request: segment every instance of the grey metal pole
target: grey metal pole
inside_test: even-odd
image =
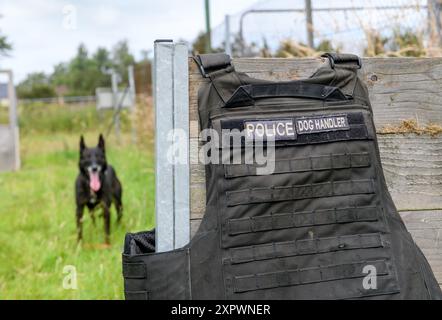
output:
[[[134,67],[135,66],[132,65],[128,66],[128,72],[129,92],[131,100],[130,114],[131,122],[131,133],[132,143],[136,145],[137,139],[136,134],[135,121],[134,116],[135,118],[136,102],[136,91],[135,84],[134,71]]]
[[[438,47],[442,46],[442,0],[428,0],[428,23],[430,38],[430,42],[431,40],[433,46],[437,46]]]
[[[114,112],[116,112],[115,121],[115,131],[118,142],[120,141],[120,116],[117,109],[118,109],[118,77],[117,73],[113,70],[112,69],[111,80],[112,84],[113,102]]]
[[[307,38],[308,44],[310,48],[313,48],[314,46],[313,24],[312,9],[312,7],[311,0],[305,0],[305,8],[306,20]]]
[[[205,0],[205,12],[206,32],[206,40],[205,45],[206,53],[210,53],[211,51],[211,32],[210,13],[210,2],[209,0]]]
[[[20,162],[19,137],[18,119],[17,114],[17,101],[14,83],[13,80],[13,71],[7,71],[8,77],[8,89],[9,103],[10,101],[9,108],[9,112],[10,128],[13,135],[14,142],[15,162],[15,170],[19,170],[20,166]]]
[[[231,40],[230,21],[230,17],[231,16],[227,15],[225,17],[225,53],[231,56],[232,55]]]

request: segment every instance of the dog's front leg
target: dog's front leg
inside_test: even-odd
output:
[[[77,204],[76,213],[77,232],[77,240],[80,241],[82,240],[82,229],[83,219],[84,205],[80,204]]]
[[[105,242],[106,244],[110,244],[110,225],[111,221],[110,216],[110,202],[109,204],[105,203],[104,205],[103,203],[103,214],[104,220],[105,238]]]

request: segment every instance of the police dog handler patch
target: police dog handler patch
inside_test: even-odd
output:
[[[346,113],[341,115],[318,116],[314,116],[290,119],[291,118],[268,120],[270,119],[256,120],[248,120],[244,121],[244,125],[245,137],[249,140],[259,139],[290,140],[297,140],[297,134],[307,134],[343,130],[348,130],[350,129]]]
[[[266,140],[270,138],[276,140],[296,140],[296,131],[295,131],[293,119],[278,119],[276,120],[263,120],[245,121],[244,124],[245,135],[247,139],[253,140],[258,139],[262,139]]]
[[[350,129],[348,122],[347,115],[342,113],[341,115],[319,116],[305,117],[296,119],[296,130],[298,134],[304,134],[326,132],[331,131],[346,130]]]

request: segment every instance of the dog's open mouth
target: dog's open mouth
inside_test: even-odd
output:
[[[98,172],[89,172],[90,184],[90,188],[95,192],[96,192],[101,188],[101,184]]]

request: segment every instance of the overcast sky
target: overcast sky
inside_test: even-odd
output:
[[[74,55],[80,42],[85,43],[90,52],[95,50],[99,45],[110,49],[118,40],[127,39],[132,51],[139,57],[142,50],[152,49],[153,40],[163,38],[193,40],[199,32],[205,28],[204,11],[204,0],[74,0],[70,1],[56,0],[0,0],[0,29],[3,34],[7,35],[14,47],[11,57],[5,58],[0,58],[0,68],[12,68],[15,74],[16,82],[23,79],[27,73],[38,71],[51,72],[54,65],[62,61],[66,61]],[[222,22],[226,14],[234,14],[257,2],[257,0],[211,0],[211,13],[212,27]]]

